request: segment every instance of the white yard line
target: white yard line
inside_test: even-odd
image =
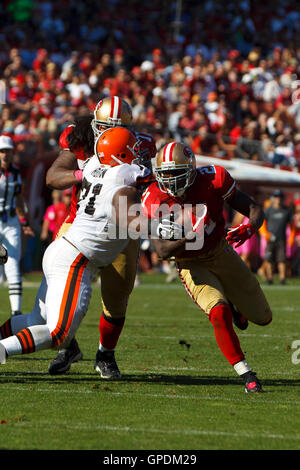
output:
[[[106,431],[130,433],[161,434],[176,435],[217,436],[241,438],[254,439],[261,438],[262,440],[267,439],[286,439],[298,441],[300,440],[300,434],[277,434],[269,433],[266,431],[262,433],[251,433],[239,431],[240,432],[219,431],[204,429],[176,429],[172,430],[168,429],[145,428],[137,427],[117,426],[97,425],[93,425],[82,423],[78,423],[74,425],[67,424],[63,426],[68,429],[92,431]],[[13,426],[23,427],[42,428],[44,429],[50,426],[48,422],[29,423],[15,422]]]
[[[174,394],[134,392],[129,391],[119,392],[115,392],[111,390],[104,390],[104,387],[109,387],[110,382],[99,379],[95,374],[95,383],[103,386],[103,391],[100,387],[95,390],[73,390],[63,389],[57,386],[53,389],[43,388],[36,388],[31,384],[26,387],[15,386],[9,387],[0,385],[0,390],[9,390],[33,393],[35,392],[40,393],[55,393],[78,394],[86,395],[87,394],[99,394],[100,392],[107,393],[116,397],[130,397],[137,396],[153,398],[170,399],[174,400],[174,398],[184,400],[208,401],[219,402],[230,402],[234,404],[238,402],[245,404],[247,401],[248,397],[245,393],[244,399],[240,398],[236,396],[232,398],[219,397],[215,396],[209,397],[205,397],[197,395],[186,395],[174,393]],[[258,396],[249,398],[257,398],[256,402],[256,406],[263,405],[264,407],[269,404],[274,405],[282,404],[288,406],[294,407],[296,405],[300,405],[300,400],[288,400],[284,399],[280,400],[268,400],[265,394],[266,400],[263,394],[259,394]],[[151,372],[147,370],[148,374]],[[200,380],[201,376],[199,376]]]

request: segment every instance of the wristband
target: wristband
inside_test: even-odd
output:
[[[24,227],[29,225],[29,224],[26,218],[24,217],[23,217],[19,219],[19,221],[22,227],[23,225]]]
[[[77,181],[80,183],[82,182],[83,174],[82,170],[79,169],[74,171],[74,175]]]

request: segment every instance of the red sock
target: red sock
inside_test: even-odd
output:
[[[216,341],[221,351],[228,361],[232,365],[244,359],[244,355],[241,349],[239,340],[233,328],[232,321],[232,315],[230,307],[224,304],[213,307],[210,313],[209,319],[214,327]]]
[[[9,338],[7,337],[12,336],[11,323],[11,319],[9,319],[1,326],[0,327],[0,334],[2,339]]]
[[[112,350],[116,347],[117,343],[125,322],[125,317],[113,319],[113,318],[107,316],[102,312],[100,319],[99,326],[100,338],[100,342],[104,348]]]

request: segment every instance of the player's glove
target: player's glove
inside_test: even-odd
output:
[[[252,224],[248,223],[250,224],[241,224],[237,226],[231,227],[228,230],[228,232],[226,238],[227,242],[231,245],[235,244],[236,242],[235,248],[239,247],[240,246],[255,233],[255,230]]]
[[[155,142],[152,136],[148,134],[141,133],[137,133],[136,135],[137,139],[137,143],[135,144],[134,149],[138,154],[140,159],[140,163],[147,167],[147,168],[151,168],[151,161],[155,156],[157,152]]]
[[[161,220],[157,227],[157,233],[158,237],[162,239],[173,240],[178,240],[183,238],[184,236],[184,227],[180,224],[173,221],[167,218]]]
[[[3,245],[0,245],[0,265],[4,265],[7,262],[8,258],[8,253],[6,249]]]

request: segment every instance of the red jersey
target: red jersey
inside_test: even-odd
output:
[[[193,207],[199,204],[205,204],[207,207],[207,213],[204,220],[204,244],[201,250],[184,250],[179,257],[193,257],[206,252],[215,247],[225,234],[225,222],[223,214],[223,210],[224,202],[230,200],[235,193],[236,189],[236,185],[234,180],[226,169],[220,166],[213,165],[209,165],[198,168],[194,182],[185,192],[183,197],[176,198],[160,189],[157,182],[152,183],[144,193],[142,197],[142,207],[144,215],[150,218],[158,218],[159,206],[165,204],[169,206],[170,210],[174,204],[183,206],[190,203]]]
[[[59,203],[55,205],[55,209],[54,210],[55,212],[54,223],[53,240],[55,240],[57,234],[61,226],[68,216],[70,212],[70,207],[68,206],[63,202],[59,202]]]
[[[71,202],[70,213],[65,223],[72,223],[76,215],[77,205],[78,200],[76,195],[78,188],[76,184],[72,188],[72,193]],[[67,138],[75,125],[68,125],[64,130],[60,136],[59,140],[59,144],[62,150],[70,150]],[[85,153],[82,147],[77,148],[72,150],[75,155],[77,159],[78,169],[82,169],[84,161],[91,156]]]

